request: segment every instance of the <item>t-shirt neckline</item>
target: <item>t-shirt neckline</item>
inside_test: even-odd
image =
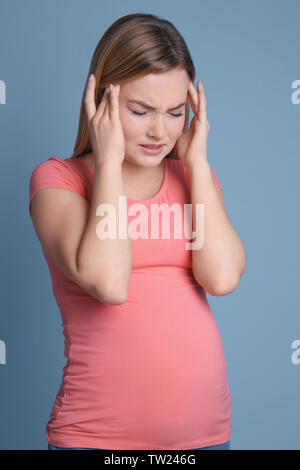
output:
[[[127,197],[127,200],[130,204],[135,203],[140,203],[149,204],[157,200],[158,199],[160,199],[165,192],[167,187],[169,174],[168,162],[168,158],[165,158],[164,177],[162,184],[159,190],[153,197],[148,199],[140,200],[131,199]],[[77,161],[79,160],[82,165],[86,168],[87,168],[91,175],[93,176],[94,172],[94,170],[83,160],[79,157],[80,158],[73,158],[72,161]],[[71,160],[71,158],[67,158],[66,160]]]

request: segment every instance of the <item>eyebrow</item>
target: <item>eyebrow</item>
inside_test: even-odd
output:
[[[147,109],[156,111],[156,108],[153,107],[142,101],[136,100],[130,100],[127,102],[131,103],[135,103],[140,105]],[[181,107],[187,103],[184,102],[174,107],[169,109],[168,111],[172,111],[177,109]]]

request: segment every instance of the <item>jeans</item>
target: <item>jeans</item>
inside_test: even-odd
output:
[[[231,450],[230,445],[230,440],[227,442],[211,446],[199,448],[197,449],[189,449],[192,450]],[[84,448],[79,448],[65,447],[67,448],[61,447],[57,447],[52,445],[48,443],[48,450],[108,450],[106,449]]]

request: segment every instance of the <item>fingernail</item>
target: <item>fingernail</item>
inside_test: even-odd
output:
[[[113,89],[113,85],[111,83],[109,87],[110,91],[114,90]]]
[[[89,77],[89,82],[91,82],[93,78],[93,74],[92,73]]]

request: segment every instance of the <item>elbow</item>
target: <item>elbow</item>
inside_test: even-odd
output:
[[[223,275],[215,276],[218,280],[209,285],[203,285],[204,290],[211,295],[216,296],[224,296],[229,294],[233,292],[239,285],[240,279],[244,272],[246,268],[246,259],[244,256],[244,262],[241,269],[237,271],[229,273],[223,273]]]
[[[207,291],[210,295],[217,296],[223,296],[227,295],[231,293],[238,287],[240,279],[240,276],[232,276],[229,278],[223,278],[221,279],[217,282]]]
[[[119,305],[125,303],[127,300],[128,295],[128,291],[127,287],[125,287],[119,282],[114,282],[110,283],[106,283],[106,285],[101,287],[102,288],[96,287],[95,290],[95,297],[102,303],[113,305]]]

